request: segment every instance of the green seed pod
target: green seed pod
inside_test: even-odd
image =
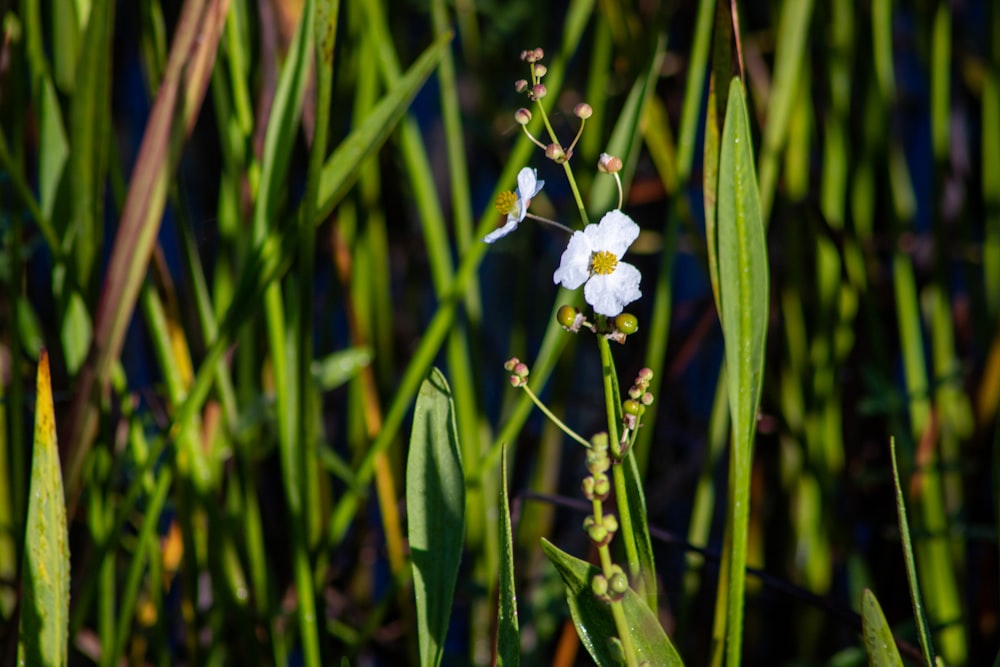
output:
[[[635,400],[631,399],[624,401],[622,406],[625,413],[630,415],[637,416],[640,414],[643,407],[639,402]]]
[[[609,582],[610,588],[612,592],[621,596],[627,591],[629,586],[627,577],[624,572],[618,571],[613,574]]]
[[[607,578],[601,574],[597,574],[593,576],[591,583],[592,592],[599,597],[607,596],[609,585]]]
[[[566,328],[570,328],[575,324],[579,311],[577,308],[567,305],[562,305],[557,312],[557,320],[560,325]]]
[[[594,524],[589,527],[587,531],[588,536],[596,545],[601,546],[606,543],[609,538],[609,534],[606,528],[602,525],[598,524]]]
[[[622,313],[615,317],[614,323],[616,328],[621,332],[629,336],[638,330],[638,320],[632,313]]]
[[[607,475],[601,474],[594,479],[594,483],[591,492],[593,496],[602,499],[606,499],[610,493],[610,481]]]

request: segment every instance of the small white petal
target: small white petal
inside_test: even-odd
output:
[[[628,216],[616,209],[604,215],[593,233],[592,240],[595,247],[612,253],[620,258],[639,235],[639,226]]]
[[[490,244],[503,237],[511,233],[517,229],[519,221],[508,216],[507,223],[501,227],[496,229],[488,234],[484,239],[485,242]]]
[[[568,289],[576,289],[590,277],[590,259],[592,252],[592,247],[585,233],[577,231],[572,236],[566,249],[561,256],[560,265],[553,275],[553,283],[561,284]]]
[[[638,286],[641,279],[641,273],[635,267],[627,263],[619,263],[614,272],[608,275],[594,275],[586,284],[584,290],[585,299],[594,309],[599,314],[607,316],[615,316],[622,312],[624,306],[636,300],[642,296]]]
[[[517,194],[519,199],[529,198],[534,197],[537,178],[537,172],[533,169],[525,167],[520,170],[517,177]]]

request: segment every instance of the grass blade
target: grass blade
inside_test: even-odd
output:
[[[501,474],[500,497],[500,540],[501,544],[498,617],[497,664],[504,667],[517,667],[520,663],[520,640],[515,585],[513,541],[510,512],[506,455],[506,446],[502,446],[500,469]]]
[[[439,370],[433,368],[418,392],[406,468],[406,502],[418,625],[420,664],[426,667],[441,664],[452,607],[452,599],[461,559],[464,536],[465,484],[451,392],[445,379]]]
[[[893,477],[899,525],[904,555],[905,566],[921,648],[926,665],[935,665],[934,651],[928,622],[924,610],[913,552],[913,547],[909,530],[906,507],[902,489],[896,453],[895,438],[890,441]]]
[[[66,665],[68,661],[69,571],[69,555],[66,510],[58,452],[48,353],[43,349],[39,359],[37,375],[37,400],[29,501],[25,535],[25,548],[22,569],[23,587],[18,650],[18,664],[50,667]]]

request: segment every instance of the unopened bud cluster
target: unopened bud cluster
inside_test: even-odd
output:
[[[606,602],[618,601],[624,597],[629,587],[628,578],[623,569],[618,565],[611,565],[612,574],[609,578],[602,574],[595,574],[591,581],[592,592],[599,598]]]
[[[566,148],[553,136],[551,142],[547,144],[540,141],[533,136],[526,127],[533,116],[527,109],[519,109],[515,114],[515,120],[534,143],[544,150],[547,157],[558,164],[566,163],[572,156],[574,149],[581,135],[585,121],[593,115],[593,109],[589,104],[582,102],[574,106],[573,114],[581,120],[581,125],[572,143]],[[541,63],[545,52],[540,48],[521,50],[521,60],[530,65],[530,79],[519,79],[514,82],[515,91],[526,96],[538,105],[544,118],[546,112],[540,103],[547,95],[547,87],[541,80],[547,73],[547,66]],[[551,134],[552,130],[546,119],[546,124]]]
[[[628,391],[629,398],[623,402],[622,406],[626,428],[634,430],[638,423],[639,418],[644,414],[646,407],[652,404],[654,397],[648,390],[650,382],[653,376],[653,371],[648,368],[643,368],[638,373],[633,384]]]
[[[519,361],[517,357],[513,357],[504,363],[504,368],[511,373],[510,380],[511,385],[516,388],[527,385],[527,378],[530,372],[527,365]]]
[[[611,463],[608,438],[607,434],[602,432],[595,435],[591,440],[591,446],[587,452],[586,465],[589,475],[583,479],[582,489],[586,498],[591,501],[603,501],[607,499],[611,490],[610,480],[606,473],[610,469]]]

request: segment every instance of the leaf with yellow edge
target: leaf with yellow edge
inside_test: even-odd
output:
[[[69,572],[69,555],[65,500],[58,452],[50,373],[47,350],[41,349],[38,366],[34,440],[22,575],[23,596],[21,606],[18,652],[18,665],[61,666],[67,664],[68,650]]]

